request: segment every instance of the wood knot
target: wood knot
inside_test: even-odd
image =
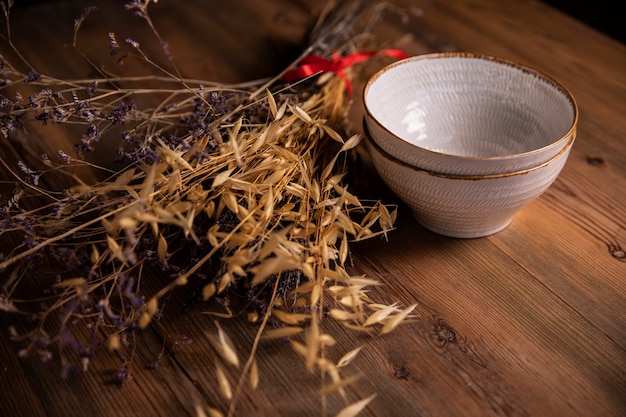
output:
[[[604,164],[604,160],[602,157],[598,157],[591,156],[587,157],[587,163],[590,165],[595,166],[599,166]]]
[[[626,262],[626,253],[621,247],[617,246],[610,245],[609,248],[609,252],[613,258],[623,262]]]
[[[444,344],[452,343],[456,343],[456,335],[455,331],[451,328],[442,320],[438,320],[434,327],[434,331],[438,341]]]
[[[395,365],[394,368],[394,376],[399,379],[407,379],[410,373],[409,372],[408,368],[403,364],[401,365]]]

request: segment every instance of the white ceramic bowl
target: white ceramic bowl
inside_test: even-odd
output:
[[[409,206],[418,222],[428,229],[442,235],[460,238],[474,238],[486,236],[504,229],[511,221],[517,212],[543,193],[556,179],[566,162],[574,140],[572,137],[565,147],[555,156],[541,165],[525,170],[511,173],[477,176],[439,174],[413,167],[387,154],[368,137],[366,141],[374,165],[380,176],[395,194]]]
[[[429,54],[409,58],[389,65],[372,76],[364,88],[365,121],[371,137],[386,153],[410,165],[434,172],[459,175],[487,175],[524,170],[542,164],[557,155],[575,137],[578,112],[573,96],[559,82],[541,72],[511,61],[483,55],[462,52]]]

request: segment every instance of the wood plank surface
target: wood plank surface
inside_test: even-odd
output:
[[[384,284],[370,291],[371,299],[408,305],[417,303],[416,317],[392,333],[383,336],[353,333],[328,320],[324,329],[338,340],[326,353],[336,361],[347,351],[362,346],[360,354],[345,371],[360,378],[346,388],[346,399],[337,395],[321,396],[319,375],[308,373],[291,348],[278,341],[261,341],[256,352],[262,383],[253,391],[244,384],[233,416],[307,416],[334,415],[347,404],[377,394],[362,416],[511,416],[618,417],[626,415],[626,147],[626,46],[613,40],[539,2],[530,0],[414,0],[396,0],[375,31],[384,46],[403,48],[409,54],[451,50],[465,50],[502,56],[540,68],[563,82],[575,96],[580,110],[577,139],[564,171],[548,191],[519,214],[508,228],[490,237],[467,240],[445,238],[422,229],[367,165],[355,168],[360,195],[399,204],[400,217],[388,240],[374,239],[353,246],[351,274],[372,276]],[[0,416],[198,416],[196,405],[208,405],[227,412],[229,403],[220,396],[215,373],[216,360],[208,336],[216,332],[215,319],[204,313],[210,306],[195,305],[182,315],[186,292],[175,293],[162,320],[142,333],[142,348],[133,353],[133,376],[120,388],[118,371],[122,366],[119,356],[104,350],[88,372],[61,379],[61,364],[17,357],[20,345],[9,341],[8,328],[14,317],[0,312]],[[153,6],[154,23],[162,28],[184,76],[226,82],[239,82],[271,75],[295,58],[322,7],[316,1],[281,1],[177,2],[162,0]],[[15,42],[34,66],[65,76],[89,76],[90,67],[77,55],[65,60],[55,59],[71,41],[73,19],[82,12],[83,2],[65,1],[55,5],[43,3],[14,9]],[[122,2],[100,2],[99,17],[84,27],[83,47],[95,56],[108,55],[106,32],[112,30],[140,39],[142,31],[133,19],[119,12]],[[242,355],[253,347],[258,327],[241,318],[219,321]],[[361,132],[362,104],[356,92],[350,115],[354,131]],[[354,87],[359,92],[365,78],[383,64],[375,60],[364,67]],[[240,371],[223,368],[232,386],[238,385]]]

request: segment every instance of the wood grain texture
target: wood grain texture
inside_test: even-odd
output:
[[[564,171],[548,191],[520,213],[506,230],[484,239],[458,240],[441,237],[422,229],[367,165],[355,168],[361,194],[400,204],[400,218],[388,241],[374,240],[354,245],[352,273],[372,276],[385,284],[372,291],[371,297],[382,302],[418,303],[416,318],[386,336],[354,334],[329,321],[327,330],[339,340],[327,353],[336,361],[343,352],[363,345],[361,353],[345,372],[361,377],[346,389],[346,400],[334,395],[321,400],[319,376],[307,373],[300,359],[284,343],[264,341],[259,346],[260,387],[241,391],[236,416],[320,416],[324,407],[331,416],[349,402],[377,394],[363,416],[513,416],[618,417],[626,415],[626,147],[626,47],[539,2],[531,0],[414,0],[393,0],[394,8],[376,30],[383,45],[401,47],[411,54],[448,50],[464,50],[493,54],[532,65],[561,80],[574,94],[580,109],[578,137]],[[195,416],[198,403],[224,409],[227,405],[216,386],[215,357],[207,337],[216,330],[212,317],[201,313],[211,306],[196,305],[182,315],[185,294],[176,294],[163,320],[142,334],[142,347],[133,354],[133,377],[120,389],[115,376],[121,365],[120,358],[105,351],[88,372],[60,381],[61,364],[16,357],[20,346],[9,341],[8,329],[13,317],[0,313],[0,416]],[[162,0],[152,9],[184,75],[230,83],[269,75],[294,58],[320,6],[315,1],[283,1],[175,2]],[[65,7],[42,4],[16,11],[16,42],[35,66],[66,76],[91,75],[79,56],[61,62],[53,58],[71,42],[71,23],[83,6],[82,2],[64,2]],[[134,19],[103,18],[85,26],[81,45],[95,56],[107,55],[106,32],[112,30],[140,39],[143,28],[133,26]],[[242,355],[251,348],[258,328],[242,319],[220,321]],[[363,110],[357,93],[350,113],[354,131],[359,131]],[[373,61],[363,69],[354,89],[385,62]],[[119,16],[112,11],[123,2],[102,2],[99,16]],[[238,384],[239,370],[224,368],[232,385]],[[53,9],[59,19],[47,19]],[[44,46],[36,41],[46,34]]]

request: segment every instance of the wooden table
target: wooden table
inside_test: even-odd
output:
[[[468,240],[447,239],[422,229],[401,204],[397,228],[386,241],[375,239],[354,246],[354,273],[374,277],[385,284],[371,293],[374,299],[406,305],[417,303],[416,318],[385,336],[360,336],[328,323],[338,342],[331,353],[364,346],[348,370],[362,377],[346,388],[346,399],[331,394],[322,401],[318,375],[308,374],[291,349],[278,343],[262,343],[258,355],[262,384],[255,390],[244,389],[234,414],[240,416],[299,416],[332,415],[351,402],[377,394],[362,416],[626,416],[626,142],[626,47],[535,0],[395,0],[391,2],[401,11],[388,13],[376,31],[385,45],[400,47],[410,54],[447,50],[466,50],[502,56],[538,67],[561,80],[574,94],[580,109],[578,137],[565,169],[550,189],[517,216],[507,229],[490,237]],[[18,346],[8,340],[9,314],[0,313],[0,416],[197,416],[196,406],[208,405],[226,410],[215,382],[214,366],[206,334],[215,325],[209,316],[172,315],[167,323],[141,333],[143,348],[135,352],[133,378],[121,388],[110,382],[120,359],[106,351],[86,373],[60,380],[60,363],[18,358]],[[151,7],[155,21],[170,38],[171,46],[187,76],[231,83],[273,74],[293,58],[320,7],[315,1],[281,1],[176,2],[163,0]],[[66,2],[61,6],[43,3],[13,11],[14,40],[36,66],[64,75],[74,72],[73,62],[53,59],[71,40],[71,23],[83,7],[81,2]],[[85,31],[137,29],[127,20],[115,18],[120,3],[104,2],[95,23],[89,23]],[[242,319],[222,323],[242,351],[251,344],[256,329]],[[358,131],[362,111],[358,97],[353,106],[354,129]],[[399,202],[382,185],[375,193],[389,203]],[[107,44],[94,42],[93,49],[107,51]],[[146,369],[159,357],[160,367]],[[227,376],[236,382],[237,372]]]

